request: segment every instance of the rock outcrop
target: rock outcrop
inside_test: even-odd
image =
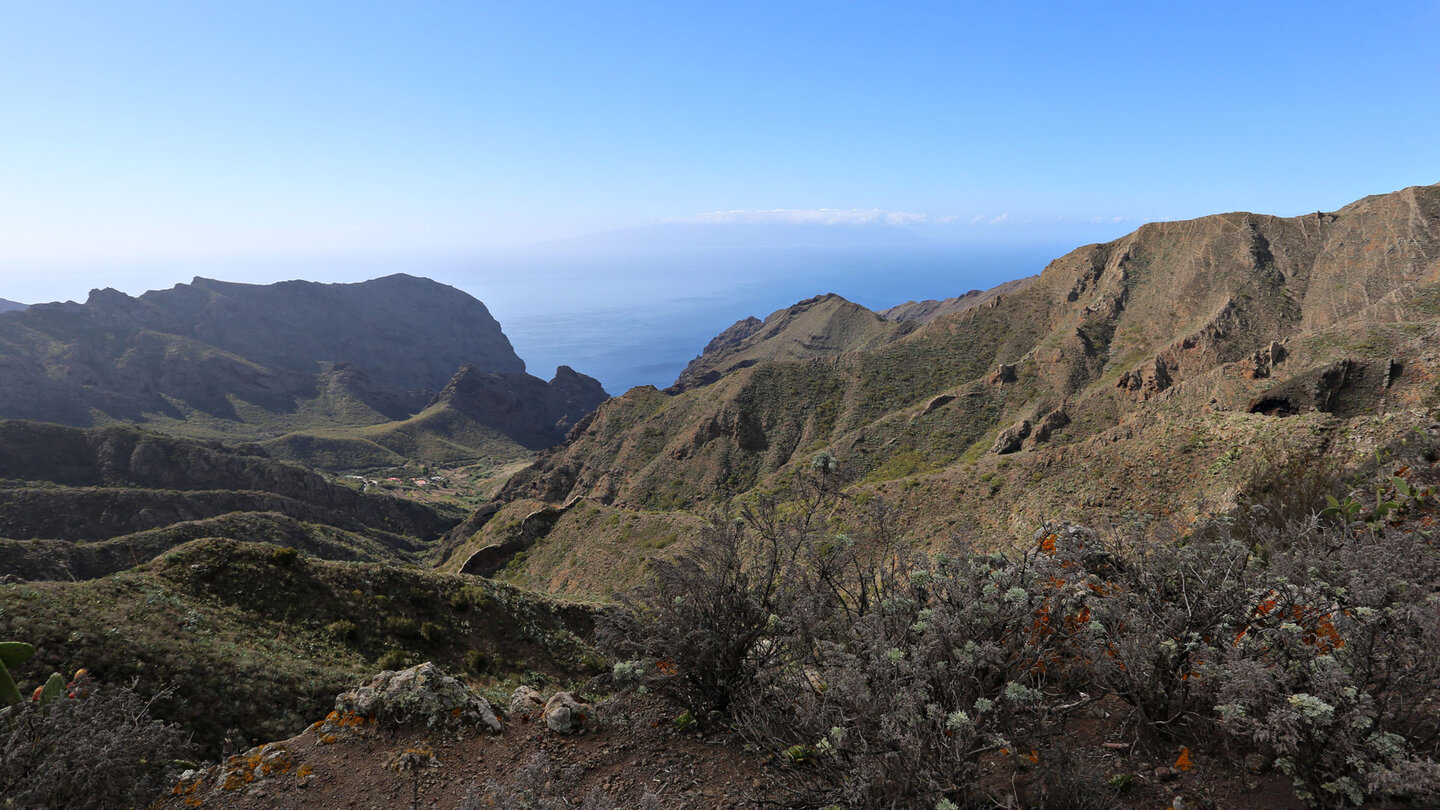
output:
[[[321,734],[332,734],[357,725],[354,718],[386,725],[422,725],[428,728],[482,727],[498,734],[504,729],[488,701],[461,682],[439,670],[434,664],[427,662],[404,670],[380,672],[364,684],[337,696],[333,713],[320,725]]]
[[[526,685],[520,685],[513,691],[508,703],[508,714],[513,718],[533,716],[538,716],[545,708],[546,702],[539,691]]]
[[[560,366],[549,383],[529,375],[484,371],[468,364],[461,368],[427,407],[427,411],[449,409],[463,414],[479,426],[493,430],[529,449],[542,449],[560,443],[572,427],[609,397],[599,382],[566,366]]]

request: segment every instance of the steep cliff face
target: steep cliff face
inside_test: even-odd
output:
[[[532,376],[484,372],[473,366],[465,366],[458,371],[427,409],[450,409],[465,415],[479,425],[511,438],[529,449],[543,449],[563,442],[567,431],[608,398],[599,381],[560,365],[553,380],[546,382]]]
[[[35,419],[79,426],[112,423],[144,423],[190,435],[238,440],[268,440],[295,433],[303,435],[278,442],[277,449],[299,460],[325,462],[302,451],[317,444],[328,449],[323,459],[396,464],[411,456],[363,437],[333,435],[337,432],[408,421],[427,407],[462,366],[504,378],[508,397],[599,401],[592,390],[579,392],[570,377],[562,375],[558,390],[524,373],[525,367],[485,305],[462,291],[426,279],[397,275],[355,284],[321,284],[299,281],[250,286],[203,279],[133,298],[114,290],[94,290],[86,303],[45,304],[0,316],[0,417]],[[526,407],[510,417],[486,417],[507,426],[485,450],[454,442],[439,422],[393,426],[397,430],[440,429],[435,441],[409,442],[408,447],[445,447],[444,461],[494,452],[516,457],[537,444],[536,436],[556,434],[555,418],[526,423],[526,415],[549,416],[544,407]],[[364,451],[333,452],[337,441]]]
[[[297,281],[268,285],[237,284],[198,278],[190,284],[144,294],[136,302],[159,319],[156,330],[186,336],[274,369],[315,373],[319,362],[348,363],[361,367],[376,385],[403,390],[438,390],[462,364],[470,364],[487,371],[523,374],[525,366],[484,304],[464,292],[428,279],[399,274],[355,284],[325,284]]]
[[[1362,455],[1388,434],[1428,423],[1440,353],[1440,186],[1426,186],[1361,200],[1333,213],[1284,218],[1238,213],[1147,225],[1115,242],[1082,247],[1052,262],[1040,276],[868,348],[808,358],[772,358],[726,372],[707,386],[665,393],[642,389],[608,402],[578,428],[573,439],[512,480],[504,498],[564,502],[583,496],[619,509],[693,508],[752,488],[822,448],[836,455],[865,487],[888,492],[923,519],[920,534],[942,538],[957,527],[999,538],[1042,520],[1081,512],[1092,521],[1131,512],[1190,512],[1225,504],[1293,459],[1315,454]]]
[[[271,285],[232,284],[204,279],[134,298],[112,289],[93,291],[86,303],[42,304],[0,318],[0,362],[5,362],[5,382],[0,385],[0,415],[84,424],[92,410],[133,422],[149,413],[182,417],[190,410],[233,420],[244,402],[268,411],[292,411],[315,394],[318,375],[338,365],[361,370],[370,384],[418,411],[462,364],[474,364],[488,371],[523,374],[524,366],[483,304],[461,291],[428,280],[399,275],[357,284],[331,285],[297,281]]]

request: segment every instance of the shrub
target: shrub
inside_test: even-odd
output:
[[[435,645],[442,643],[447,638],[447,631],[445,627],[435,622],[425,622],[420,627],[418,632],[421,637],[430,644]]]
[[[623,657],[656,662],[646,680],[682,700],[689,718],[708,723],[723,715],[744,738],[785,766],[790,800],[812,806],[927,807],[980,804],[981,759],[999,752],[1026,751],[1041,806],[1105,807],[1134,780],[1077,779],[1061,745],[1050,739],[1071,711],[1115,695],[1134,709],[1125,721],[1140,740],[1174,751],[1221,738],[1229,750],[1266,752],[1311,806],[1344,806],[1383,796],[1430,807],[1440,794],[1440,552],[1427,532],[1437,507],[1430,488],[1384,469],[1396,497],[1410,499],[1371,523],[1320,512],[1332,499],[1341,474],[1323,469],[1316,480],[1274,490],[1233,513],[1179,529],[1149,519],[1105,536],[1077,527],[1045,526],[1020,553],[984,554],[960,544],[937,557],[914,553],[882,498],[848,502],[836,492],[823,464],[792,479],[788,502],[761,499],[735,519],[721,515],[694,549],[652,568],[652,578],[606,619],[601,640]],[[640,674],[623,662],[613,669],[617,685]]]
[[[655,668],[662,686],[702,716],[709,711],[727,711],[737,695],[754,684],[760,672],[778,661],[779,616],[790,612],[782,602],[790,595],[784,584],[793,575],[794,553],[776,540],[751,531],[743,521],[714,518],[694,551],[673,561],[655,560],[649,582],[620,601],[625,609],[615,612],[600,629],[601,643],[623,657],[660,659]]]
[[[638,682],[643,671],[641,663],[637,661],[621,661],[614,663],[612,670],[612,681],[616,687],[624,687]]]
[[[182,762],[194,753],[188,734],[177,726],[155,722],[149,713],[154,702],[170,697],[169,690],[147,699],[129,687],[98,688],[44,705],[28,701],[12,708],[8,722],[0,723],[0,793],[16,808],[76,808],[80,810],[146,806],[190,763]]]
[[[738,726],[752,738],[783,750],[805,788],[806,801],[863,806],[929,806],[940,800],[972,800],[982,755],[1004,749],[1031,749],[1057,715],[1075,707],[1046,700],[1050,685],[1075,677],[1064,667],[1079,606],[1055,587],[1057,566],[1046,555],[981,555],[963,546],[937,557],[900,554],[881,531],[861,533],[857,542],[808,544],[796,583],[804,592],[793,618],[783,624],[800,636],[785,644],[788,665],[772,669],[736,715]]]
[[[1440,720],[1431,707],[1440,689],[1440,558],[1431,544],[1418,534],[1399,532],[1379,534],[1362,527],[1328,527],[1313,523],[1292,528],[1285,539],[1291,550],[1274,556],[1256,590],[1245,624],[1225,645],[1224,656],[1204,672],[1215,681],[1215,711],[1226,732],[1275,756],[1277,768],[1292,778],[1298,796],[1315,806],[1358,805],[1374,792],[1433,803],[1440,795],[1440,766],[1436,762]]]
[[[407,665],[408,661],[408,657],[404,651],[396,649],[389,649],[377,659],[377,667],[382,670],[397,670],[404,669]]]
[[[1225,644],[1239,631],[1251,602],[1257,573],[1249,548],[1222,526],[1208,528],[1186,536],[1166,526],[1150,526],[1146,535],[1131,529],[1104,546],[1097,534],[1072,529],[1061,531],[1058,552],[1066,557],[1074,580],[1090,592],[1085,597],[1093,632],[1081,634],[1083,655],[1099,682],[1134,707],[1137,731],[1153,740],[1204,732],[1192,726],[1209,722],[1207,680],[1201,678],[1201,667],[1220,658]]]
[[[270,559],[273,564],[281,566],[288,566],[293,564],[298,557],[299,552],[295,548],[289,547],[280,547],[274,549],[271,553]]]
[[[386,633],[393,636],[403,638],[416,638],[421,636],[422,630],[420,624],[413,619],[407,617],[391,615],[386,617],[383,625]]]
[[[325,630],[327,634],[338,641],[349,641],[355,639],[358,633],[358,627],[353,621],[341,619],[326,625]]]
[[[465,654],[465,666],[467,670],[476,674],[483,674],[486,670],[490,663],[490,659],[483,651],[476,649],[470,649]]]
[[[1040,734],[1054,714],[1074,707],[1047,703],[1044,692],[1052,682],[1072,683],[1079,675],[1066,666],[1085,608],[1061,582],[1061,560],[1040,548],[1019,557],[979,554],[963,546],[936,558],[904,552],[894,514],[879,497],[839,519],[832,495],[800,478],[791,504],[763,500],[737,520],[715,520],[700,545],[671,563],[656,564],[651,582],[629,597],[604,632],[608,644],[621,653],[656,659],[654,681],[683,700],[697,718],[706,710],[728,713],[742,734],[788,763],[803,802],[869,806],[930,805],[948,795],[969,800],[983,754],[1016,746],[1015,740]]]

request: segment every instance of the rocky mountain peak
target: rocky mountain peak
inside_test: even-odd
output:
[[[887,321],[875,313],[834,293],[828,293],[803,300],[790,307],[775,311],[763,321],[752,317],[737,322],[708,343],[704,351],[683,370],[670,391],[677,392],[709,384],[729,373],[763,361],[804,359],[835,354],[883,344],[909,331],[911,327]]]

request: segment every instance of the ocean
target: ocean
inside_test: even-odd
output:
[[[561,363],[600,380],[613,396],[639,385],[668,386],[711,338],[735,322],[751,315],[762,318],[808,297],[833,292],[876,311],[905,301],[951,297],[1036,273],[1075,244],[1035,243],[994,247],[918,245],[844,249],[750,247],[522,255],[490,259],[442,278],[485,301],[533,375],[548,378]]]

